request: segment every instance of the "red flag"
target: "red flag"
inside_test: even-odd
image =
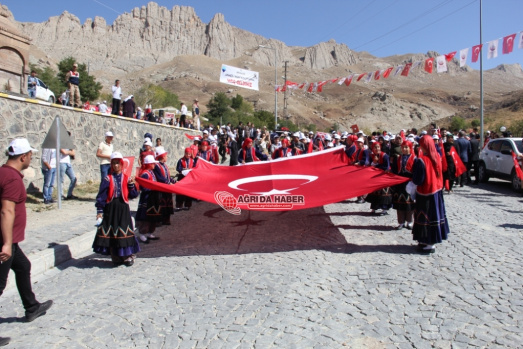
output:
[[[287,80],[285,83],[285,85],[290,86],[297,86],[298,84],[298,83]]]
[[[287,85],[285,85],[281,88],[281,92],[285,92],[287,89]]]
[[[330,82],[333,83],[334,83],[340,79],[338,78],[333,78],[335,79],[331,79]]]
[[[502,53],[504,54],[508,54],[512,52],[513,51],[514,41],[516,35],[514,32],[514,34],[507,36],[503,38],[503,46]]]
[[[275,89],[276,92],[281,92],[281,86],[279,85],[277,85]]]
[[[351,77],[346,78],[344,82],[346,86],[349,86],[351,84],[353,77],[353,75],[349,76]]]
[[[375,80],[379,80],[380,78],[381,71],[379,70],[377,70],[374,74],[374,78]]]
[[[516,173],[519,179],[523,181],[523,172],[520,166],[519,162],[515,153],[513,151],[512,154],[513,159],[514,163],[514,166]]]
[[[122,172],[129,177],[133,176],[132,175],[132,173],[134,162],[135,157],[133,156],[129,157],[124,157],[123,160],[123,165]]]
[[[299,89],[303,89],[303,88],[306,84],[307,83],[303,83],[298,86]]]
[[[389,77],[391,73],[394,68],[395,67],[390,67],[384,71],[383,76],[384,78],[388,78]]]
[[[455,176],[458,177],[460,176],[467,171],[466,167],[463,163],[459,155],[453,145],[450,150],[450,154],[452,158],[455,165]]]
[[[349,127],[352,129],[353,133],[357,133],[359,132],[359,128],[357,124],[355,124]]]
[[[197,135],[190,135],[186,133],[185,134],[185,135],[189,140],[194,141],[194,140],[197,136],[199,139],[199,136]]]
[[[336,147],[331,149],[295,157],[286,157],[268,162],[255,162],[237,166],[219,166],[201,159],[198,162],[196,168],[192,169],[183,180],[172,185],[141,179],[137,179],[141,185],[150,189],[166,192],[173,192],[220,205],[225,208],[234,208],[250,210],[277,211],[304,209],[342,201],[354,197],[366,194],[385,187],[390,187],[408,181],[408,178],[394,175],[373,167],[363,167],[347,165],[348,160],[344,147]],[[350,181],[351,185],[339,185],[341,181]]]
[[[317,85],[317,92],[322,92],[323,88],[323,86],[329,81],[321,81],[323,82],[319,82]]]
[[[359,75],[357,79],[357,81],[360,81],[363,77],[367,76],[367,73],[363,73]]]
[[[307,92],[311,93],[312,92],[313,92],[314,83],[310,83],[309,88],[308,86]]]
[[[401,73],[402,76],[408,77],[409,72],[412,65],[412,63],[407,63],[403,69],[403,71]]]
[[[433,57],[431,58],[426,59],[425,64],[424,70],[429,73],[431,74],[433,71],[433,67],[434,59]]]
[[[478,44],[480,45],[473,46],[472,49],[472,55],[471,60],[473,63],[477,62],[480,52],[481,54],[482,44]]]
[[[445,54],[445,58],[447,62],[450,62],[455,55],[456,55],[457,51],[452,52],[447,54]]]

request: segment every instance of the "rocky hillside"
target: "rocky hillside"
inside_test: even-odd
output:
[[[259,36],[228,24],[222,14],[216,14],[208,24],[203,23],[192,7],[174,6],[171,10],[151,2],[146,5],[119,16],[111,25],[99,16],[82,23],[75,15],[65,12],[42,23],[18,23],[11,17],[20,30],[32,38],[31,59],[33,63],[52,66],[65,57],[73,55],[78,61],[89,64],[90,70],[108,91],[115,78],[121,79],[125,93],[134,93],[143,83],[155,82],[178,94],[183,101],[191,101],[194,97],[200,98],[204,113],[206,101],[216,92],[221,91],[234,95],[239,93],[260,109],[274,110],[274,51],[258,48],[259,44],[278,48],[278,77],[283,76],[283,61],[288,61],[287,79],[298,82],[315,82],[356,73],[384,69],[411,61],[418,61],[439,55],[435,52],[378,58],[364,52],[354,52],[346,45],[331,41],[319,43],[311,47],[291,47],[280,41]],[[299,90],[287,91],[288,110],[283,110],[284,93],[279,93],[279,117],[287,117],[301,125],[316,124],[320,130],[337,123],[343,130],[355,123],[367,129],[386,128],[392,131],[405,127],[422,127],[433,121],[446,123],[454,114],[470,118],[479,118],[479,73],[467,67],[461,68],[455,59],[449,63],[449,72],[441,74],[426,74],[421,67],[412,70],[408,78],[398,76],[367,83],[353,82],[350,87],[328,84],[322,93],[309,93]],[[509,94],[523,89],[523,71],[519,65],[502,65],[485,73],[485,101],[488,112],[495,112],[490,106],[502,105]],[[237,89],[218,82],[220,68],[223,63],[260,72],[260,91]],[[513,115],[516,119],[523,116],[518,108]]]

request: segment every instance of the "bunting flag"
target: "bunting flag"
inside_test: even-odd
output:
[[[487,59],[496,58],[498,55],[498,43],[499,39],[498,39],[488,42],[487,48],[488,46]]]
[[[402,76],[408,77],[409,72],[411,67],[412,67],[412,63],[407,63],[403,69],[401,73]]]
[[[308,86],[307,92],[311,93],[313,92],[314,84],[315,83],[310,83],[309,88]]]
[[[347,87],[351,84],[353,77],[353,75],[350,75],[350,76],[346,78],[344,82]]]
[[[298,84],[297,82],[293,82],[288,80],[285,82],[285,85],[290,86],[288,87],[295,86],[296,86],[297,88]]]
[[[447,62],[446,57],[445,55],[441,55],[436,58],[437,66],[437,73],[447,72]]]
[[[400,66],[397,66],[395,71],[394,76],[398,75],[398,73],[402,72],[402,71],[404,67],[403,65],[398,65]]]
[[[328,81],[324,81],[317,83],[316,89],[317,87],[317,92],[322,92],[323,88],[324,85],[327,84]]]
[[[519,49],[523,49],[523,31],[521,32],[520,33],[520,37],[518,47]]]
[[[411,70],[415,70],[413,69],[417,68],[422,65],[423,61],[416,61],[411,68]]]
[[[278,85],[275,87],[275,91],[278,92],[282,91],[281,90],[281,86],[279,85]]]
[[[195,138],[201,138],[197,135],[192,135],[185,133],[185,135],[189,140],[194,141]]]
[[[301,89],[305,88],[303,87],[306,86],[307,83],[306,82],[301,84],[297,87],[300,89]]]
[[[465,48],[465,49],[460,50],[460,67],[462,67],[466,65],[466,63],[468,55],[469,48]]]
[[[508,54],[512,52],[513,51],[514,41],[516,35],[514,32],[514,34],[506,36],[503,39],[503,46],[502,53],[504,54]]]
[[[358,82],[364,77],[368,74],[367,73],[363,73],[359,75],[357,79]]]
[[[483,44],[478,44],[480,45],[473,46],[472,49],[472,56],[471,60],[473,63],[477,62],[479,55],[480,55]]]
[[[378,70],[374,73],[374,78],[375,80],[379,80],[380,78],[381,72],[382,71]]]
[[[338,85],[340,85],[340,86],[344,83],[347,78],[344,77],[338,80]]]
[[[425,65],[424,69],[427,73],[432,74],[433,70],[434,57],[425,60]]]
[[[445,55],[446,61],[449,62],[450,62],[455,55],[456,55],[457,51],[453,51],[455,52],[452,52],[448,54]]]
[[[516,173],[519,179],[523,181],[523,171],[520,166],[519,162],[515,153],[512,150],[512,156],[514,164],[514,166]]]
[[[373,74],[373,72],[369,72],[367,75],[366,79],[365,77],[365,82],[367,83],[371,81]]]
[[[285,85],[281,88],[281,92],[285,92],[287,89],[287,85]]]
[[[388,78],[389,77],[391,73],[394,68],[392,67],[390,67],[384,71],[383,76],[384,78]]]
[[[339,78],[335,78],[333,79],[332,79],[328,82],[333,83],[334,83],[339,80]]]

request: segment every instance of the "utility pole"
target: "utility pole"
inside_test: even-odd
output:
[[[287,65],[288,61],[285,61],[284,70],[284,102],[283,113],[285,117],[288,117],[287,102],[288,98],[287,93]]]

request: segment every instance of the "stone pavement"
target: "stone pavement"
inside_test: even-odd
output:
[[[134,266],[113,268],[109,258],[89,253],[85,257],[73,259],[35,278],[34,290],[40,300],[53,299],[55,304],[48,314],[30,323],[23,323],[23,310],[15,288],[8,289],[0,299],[0,336],[12,336],[12,348],[382,348],[466,348],[470,347],[517,348],[523,344],[522,240],[521,195],[512,193],[508,182],[494,181],[479,187],[458,188],[445,198],[452,233],[449,240],[438,246],[435,254],[427,256],[417,254],[409,230],[395,230],[395,211],[387,216],[369,216],[368,204],[356,204],[351,200],[314,209],[289,212],[243,212],[241,216],[230,215],[217,206],[202,202],[195,204],[192,210],[175,213],[172,226],[159,227],[160,240],[144,246]]]

